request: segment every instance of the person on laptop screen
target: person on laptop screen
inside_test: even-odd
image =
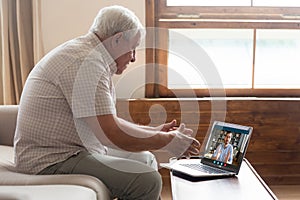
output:
[[[232,137],[232,133],[230,132],[225,132],[225,134],[224,143],[221,143],[217,148],[215,152],[212,157],[213,160],[217,160],[225,163],[232,164],[233,156],[233,147],[230,143]]]

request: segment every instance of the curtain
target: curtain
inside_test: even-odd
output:
[[[41,34],[40,15],[40,0],[1,0],[0,9],[0,44],[1,48],[0,53],[0,105],[17,104],[19,103],[22,90],[27,77],[37,61],[40,59],[43,54],[43,50]]]

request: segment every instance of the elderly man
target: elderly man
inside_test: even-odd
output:
[[[135,50],[144,34],[144,30],[140,22],[133,12],[121,6],[112,6],[101,9],[95,19],[90,31],[86,35],[69,41],[54,49],[41,60],[34,68],[27,79],[22,95],[20,104],[14,143],[15,149],[15,162],[17,171],[30,174],[85,174],[94,176],[101,180],[111,192],[114,198],[127,199],[146,199],[153,200],[159,198],[162,184],[160,175],[155,169],[155,159],[149,151],[164,149],[178,157],[195,155],[199,153],[200,143],[195,139],[191,137],[192,130],[187,128],[182,124],[176,129],[176,120],[157,127],[140,126],[121,119],[116,115],[115,100],[115,92],[112,80],[113,74],[122,74],[129,63],[135,61]],[[119,157],[117,153],[122,151],[135,152],[128,157],[120,153],[123,158]]]

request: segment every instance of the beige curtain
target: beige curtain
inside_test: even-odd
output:
[[[0,104],[18,104],[19,102],[22,90],[27,77],[36,62],[40,59],[43,54],[43,50],[41,34],[40,17],[40,0],[1,0],[0,11],[0,38],[1,36],[0,44],[1,48],[0,55]]]

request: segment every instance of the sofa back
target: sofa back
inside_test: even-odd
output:
[[[6,145],[13,146],[13,140],[15,132],[17,115],[18,111],[18,105],[1,105],[0,108],[0,145]]]

